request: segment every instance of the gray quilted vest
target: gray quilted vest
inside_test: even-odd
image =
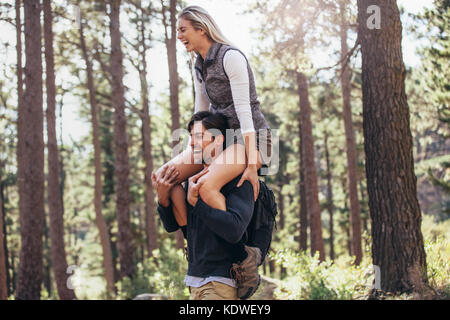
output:
[[[230,128],[235,129],[239,129],[240,125],[233,102],[231,89],[228,77],[225,72],[223,65],[223,60],[225,53],[229,50],[237,50],[242,53],[239,49],[231,46],[221,44],[214,42],[208,52],[205,60],[198,54],[195,64],[196,77],[201,84],[203,92],[207,95],[210,105],[209,111],[213,113],[218,112],[225,114],[228,117]],[[247,61],[247,66],[249,77],[250,103],[255,131],[269,128],[269,127],[261,111],[255,87],[254,76],[248,61],[244,54]]]

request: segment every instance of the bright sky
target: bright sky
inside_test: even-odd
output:
[[[213,17],[226,37],[231,41],[245,53],[250,56],[256,43],[255,36],[251,34],[250,28],[254,26],[254,21],[247,15],[241,14],[253,0],[233,0],[229,1],[219,0],[186,0],[187,5],[198,5],[206,9]],[[152,85],[151,92],[151,102],[158,98],[158,92],[168,89],[168,74],[167,59],[165,53],[165,48],[161,42],[150,51],[149,78]],[[407,37],[406,32],[403,41],[403,48],[405,64],[409,66],[417,65],[420,62],[415,53],[417,42],[412,40],[412,37]],[[410,1],[412,0],[397,0],[399,5],[405,7],[406,11],[412,13],[418,12],[425,6],[430,6],[433,0]],[[189,71],[185,63],[188,55],[182,54],[186,51],[181,44],[178,44],[178,62],[180,76],[190,82],[190,76]],[[326,52],[319,52],[313,58],[316,65],[321,67],[329,65],[329,58]]]
[[[256,41],[250,31],[254,21],[247,15],[240,14],[252,0],[195,0],[197,1],[186,0],[188,5],[199,5],[206,9],[213,17],[227,38],[234,43],[245,53],[250,56],[255,46]],[[149,81],[151,85],[150,92],[151,105],[157,99],[159,94],[168,88],[168,71],[166,53],[165,48],[163,44],[154,42],[154,48],[151,49],[149,55]],[[64,100],[63,117],[63,138],[66,143],[70,143],[69,135],[76,140],[82,135],[86,135],[89,130],[89,124],[85,121],[80,120],[77,114],[78,102],[68,97]],[[416,65],[420,62],[415,52],[418,42],[404,32],[403,43],[403,50],[405,63],[408,67]],[[406,12],[416,13],[420,11],[424,6],[428,7],[432,4],[432,0],[423,0],[419,1],[405,0],[397,0],[398,4],[406,9]],[[187,56],[184,52],[184,47],[178,43],[178,63],[180,76],[190,82],[190,77],[188,68],[186,64]],[[138,76],[126,79],[130,82],[126,84],[131,88],[139,88]],[[10,54],[7,58],[7,60],[13,59],[11,63],[15,64],[15,55],[14,50],[10,50]],[[10,44],[15,46],[15,35],[13,32],[6,35],[11,38]],[[323,56],[317,55],[316,60],[328,61]]]

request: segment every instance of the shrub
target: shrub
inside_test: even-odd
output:
[[[353,258],[344,256],[337,259],[335,261],[327,260],[321,263],[319,261],[318,254],[312,257],[310,256],[309,252],[294,253],[291,249],[278,252],[275,256],[278,263],[283,265],[286,269],[288,274],[276,291],[275,296],[279,299],[301,299],[324,300],[347,299],[354,299],[361,298],[366,295],[371,286],[373,279],[373,269],[369,258],[365,258],[359,267],[351,264]]]
[[[181,250],[178,250],[169,244],[162,246],[162,249],[153,251],[153,257],[146,260],[145,263],[138,264],[138,270],[136,275],[133,279],[125,278],[118,283],[118,299],[132,299],[140,294],[147,293],[154,293],[162,295],[170,299],[186,299],[190,296],[188,290],[184,283],[184,278],[187,271],[187,263]]]

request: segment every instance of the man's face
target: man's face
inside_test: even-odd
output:
[[[222,139],[214,138],[213,134],[205,128],[201,121],[196,121],[193,125],[190,134],[191,139],[190,142],[190,147],[192,148],[194,157],[194,163],[205,163],[209,164],[212,158],[215,156],[217,147],[221,147]]]

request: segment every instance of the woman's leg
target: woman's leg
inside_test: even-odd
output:
[[[177,185],[173,187],[170,197],[173,207],[173,211],[178,224],[181,226],[187,225],[187,211],[185,199],[185,192],[183,188],[180,183],[186,180],[203,169],[203,164],[194,164],[192,149],[189,146],[188,148],[165,164],[157,170],[156,175],[158,178],[162,171],[165,166],[174,166],[179,173],[177,179],[176,178]]]
[[[199,194],[203,201],[211,207],[217,209],[225,211],[226,209],[226,203],[225,198],[220,191],[223,186],[235,178],[240,174],[243,173],[247,166],[246,159],[245,146],[239,143],[228,146],[209,166],[209,172],[199,179],[205,181],[199,190]],[[258,158],[257,169],[261,168],[262,164],[260,153],[258,151]]]
[[[170,165],[174,166],[179,173],[176,182],[180,183],[186,180],[190,177],[199,172],[203,169],[203,164],[195,164],[194,161],[192,149],[189,147],[181,153],[169,161],[159,168],[156,172],[156,176],[159,177],[160,174],[165,166],[170,166]]]

